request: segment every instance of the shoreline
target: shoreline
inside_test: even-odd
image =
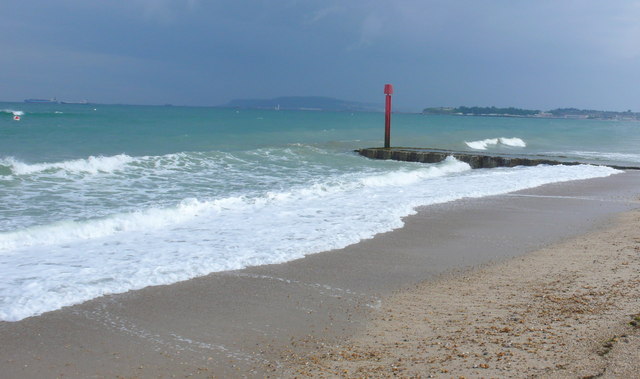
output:
[[[280,375],[292,361],[286,351],[301,356],[365,332],[370,318],[394,292],[404,290],[424,281],[507,260],[603,227],[615,214],[637,208],[640,173],[630,172],[605,178],[547,185],[506,195],[464,200],[422,208],[417,215],[407,217],[402,228],[339,250],[311,255],[299,260],[277,265],[258,266],[236,271],[218,273],[166,286],[150,287],[117,295],[111,295],[17,322],[0,322],[0,375],[10,377],[39,377],[46,376],[85,377],[89,376],[166,377],[186,375],[228,377]]]

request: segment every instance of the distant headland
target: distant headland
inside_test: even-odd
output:
[[[574,108],[559,108],[547,111],[523,109],[511,107],[507,108],[487,107],[472,107],[461,106],[457,107],[441,107],[425,108],[422,113],[426,115],[445,115],[468,116],[503,117],[521,117],[544,118],[592,119],[605,120],[640,121],[640,113],[629,110],[625,112],[590,110],[585,110]]]

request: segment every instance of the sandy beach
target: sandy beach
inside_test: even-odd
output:
[[[70,377],[75,378],[270,377],[317,376],[374,377],[529,377],[629,377],[638,372],[639,331],[633,324],[640,310],[640,253],[639,172],[627,172],[613,177],[548,185],[507,195],[458,201],[424,208],[405,220],[405,227],[342,249],[318,254],[283,264],[254,267],[238,271],[217,273],[189,281],[108,296],[20,321],[0,323],[0,377],[15,378]]]
[[[499,377],[631,378],[640,376],[640,239],[640,211],[636,210],[616,217],[612,227],[567,240],[524,256],[464,273],[448,274],[434,281],[428,281],[384,299],[381,309],[376,312],[364,331],[346,343],[301,356],[293,350],[288,357],[292,366],[283,376],[338,377]]]

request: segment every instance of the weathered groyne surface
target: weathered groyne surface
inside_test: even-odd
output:
[[[485,153],[453,151],[449,150],[428,148],[418,148],[394,147],[392,148],[367,148],[356,150],[357,154],[373,159],[394,160],[411,162],[434,163],[440,162],[450,155],[459,160],[467,163],[473,168],[492,168],[499,167],[532,166],[543,164],[554,165],[603,164],[595,162],[585,161],[576,161],[561,157],[552,157],[536,155],[485,154]],[[630,166],[607,165],[607,166],[623,170],[640,170],[640,167]]]

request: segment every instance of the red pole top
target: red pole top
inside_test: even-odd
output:
[[[388,95],[394,94],[393,93],[393,85],[391,84],[385,84],[384,89],[384,93]]]

